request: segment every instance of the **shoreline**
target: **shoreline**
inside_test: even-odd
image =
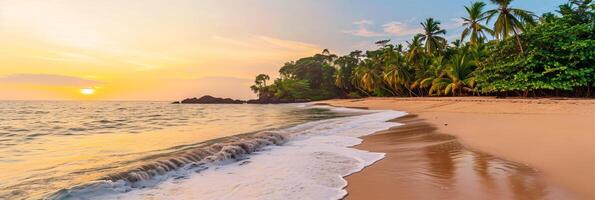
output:
[[[539,173],[529,176],[520,176],[533,180],[539,180],[535,187],[545,187],[541,195],[560,197],[576,195],[578,199],[595,198],[595,193],[591,188],[595,187],[595,135],[595,126],[592,122],[595,118],[595,99],[499,99],[487,97],[456,97],[426,98],[374,98],[321,101],[317,103],[334,106],[405,111],[434,127],[436,133],[455,137],[465,151],[488,155],[502,161],[496,163],[508,162],[517,163]],[[407,194],[407,191],[400,191],[392,187],[380,191],[373,190],[381,187],[383,179],[399,178],[386,168],[397,161],[389,159],[391,152],[381,151],[399,147],[398,140],[385,144],[374,139],[380,137],[384,140],[395,139],[395,136],[388,137],[386,133],[380,132],[361,138],[365,141],[354,148],[375,152],[386,152],[388,157],[347,178],[349,184],[347,188],[349,195],[344,199],[360,199],[358,193],[364,191],[367,197],[377,194],[391,194],[390,197],[399,196],[395,193]],[[437,192],[434,197],[480,197],[479,194],[470,194],[456,193],[461,196],[440,196]],[[472,176],[476,175],[477,171],[465,171],[461,175]],[[442,190],[440,188],[426,188],[423,193]],[[501,195],[511,195],[510,191],[497,191]],[[398,181],[392,181],[393,186],[397,186]],[[449,169],[443,166],[436,169]],[[369,184],[376,184],[373,189]],[[533,195],[540,195],[538,191]],[[455,166],[455,171],[460,169]],[[419,186],[425,187],[426,183]],[[406,124],[402,128],[407,128]],[[508,187],[512,187],[509,182]]]

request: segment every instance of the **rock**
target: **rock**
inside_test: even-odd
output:
[[[292,100],[288,99],[268,98],[270,99],[258,99],[248,100],[247,103],[250,104],[275,104],[292,103],[301,103],[310,102],[310,100],[308,99],[298,99]]]
[[[312,100],[306,99],[294,99],[296,100],[286,99],[271,98],[263,99],[254,99],[246,101],[240,100],[236,100],[229,98],[219,98],[208,95],[206,95],[199,98],[189,98],[179,101],[172,102],[172,104],[242,104],[246,103],[251,104],[271,104],[294,103],[302,103],[309,102]]]
[[[199,98],[188,98],[181,101],[178,103],[185,104],[243,104],[247,102],[240,100],[236,100],[229,98],[219,98],[208,95],[206,95]]]

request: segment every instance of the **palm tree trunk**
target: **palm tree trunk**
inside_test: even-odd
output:
[[[520,38],[515,28],[512,28],[514,34],[517,42],[517,47],[518,45],[521,54],[524,54],[524,50],[522,46]]]
[[[362,92],[369,97],[371,96],[369,93],[359,87],[356,86],[355,88],[356,88]]]
[[[380,88],[385,90],[389,92],[394,96],[398,96],[397,95],[394,91],[391,90],[393,89],[389,89],[383,86],[381,86],[383,85],[385,84],[383,84],[381,85],[380,84]]]
[[[404,87],[409,91],[409,95],[410,97],[414,95],[417,97],[419,97],[416,93],[412,91],[409,87],[405,86]]]

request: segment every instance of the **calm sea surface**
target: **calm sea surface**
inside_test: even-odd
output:
[[[0,199],[39,199],[63,189],[99,179],[112,174],[127,170],[133,166],[137,166],[205,142],[240,134],[255,132],[269,129],[274,130],[306,122],[342,116],[325,109],[306,108],[294,105],[176,105],[165,102],[53,102],[31,101],[0,101]]]

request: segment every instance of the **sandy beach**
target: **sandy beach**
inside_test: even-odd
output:
[[[384,159],[358,173],[348,176],[348,199],[392,199],[397,198],[414,199],[595,199],[595,123],[595,100],[573,99],[500,99],[485,97],[446,98],[370,98],[354,100],[334,100],[319,102],[335,106],[375,109],[391,109],[409,112],[409,116],[395,120],[405,125],[364,137],[364,142],[356,147],[364,150],[388,153]]]

